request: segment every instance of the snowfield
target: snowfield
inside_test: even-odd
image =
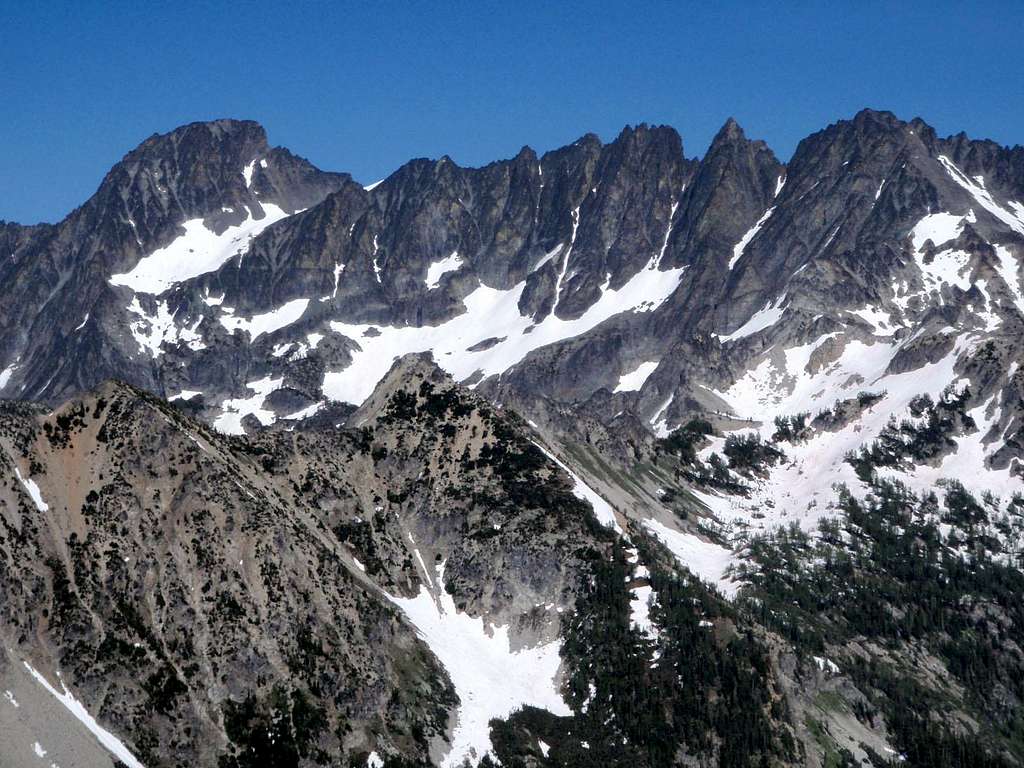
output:
[[[560,664],[560,641],[513,651],[508,627],[489,625],[481,618],[458,612],[453,599],[444,588],[444,562],[437,569],[433,581],[437,586],[434,595],[423,585],[419,595],[413,598],[389,597],[406,615],[446,670],[459,697],[460,703],[450,751],[441,764],[447,768],[457,768],[467,756],[475,763],[492,749],[488,721],[493,718],[505,717],[524,705],[535,706],[566,717],[572,713],[558,690],[557,678]]]
[[[504,372],[534,350],[584,333],[621,312],[648,312],[665,301],[677,287],[684,268],[661,271],[655,268],[653,261],[618,290],[606,288],[598,300],[579,319],[563,320],[552,313],[538,324],[520,313],[518,306],[526,282],[510,290],[502,291],[481,285],[464,299],[465,312],[438,326],[416,327],[374,326],[333,321],[329,324],[332,330],[355,341],[360,347],[346,369],[325,374],[322,391],[332,400],[361,404],[390,368],[395,358],[414,352],[432,351],[435,361],[460,382],[478,372],[486,377]],[[486,349],[470,353],[469,348],[491,338],[500,340]]]
[[[144,257],[128,272],[111,276],[108,282],[118,286],[126,286],[139,293],[160,294],[179,283],[216,270],[236,254],[247,252],[251,240],[272,224],[290,215],[273,203],[262,203],[264,217],[257,219],[248,211],[248,218],[239,225],[229,227],[219,234],[207,228],[202,218],[187,220],[181,226],[186,231],[169,244]]]

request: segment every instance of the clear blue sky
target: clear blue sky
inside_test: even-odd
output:
[[[920,115],[944,135],[962,130],[1006,144],[1024,143],[1024,2],[956,3],[941,2],[727,3],[414,2],[316,3],[264,2],[113,2],[41,3],[0,0],[0,218],[28,223],[60,218],[91,195],[110,166],[148,135],[192,121],[226,116],[257,119],[266,126],[271,143],[286,146],[326,169],[348,171],[365,184],[383,177],[409,158],[448,154],[461,164],[474,165],[513,155],[524,143],[542,151],[566,144],[589,130],[610,141],[627,122],[669,123],[681,131],[687,156],[700,156],[726,117],[735,116],[749,136],[764,139],[786,160],[801,137],[866,106],[892,110],[905,119]]]

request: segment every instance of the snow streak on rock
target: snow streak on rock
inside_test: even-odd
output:
[[[62,705],[92,733],[102,745],[106,749],[120,761],[130,768],[144,768],[143,764],[139,761],[117,737],[99,725],[97,721],[61,682],[62,692],[58,692],[41,674],[25,661],[24,665],[33,678],[58,700]]]

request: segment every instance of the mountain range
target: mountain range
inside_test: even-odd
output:
[[[419,158],[368,187],[270,144],[261,125],[243,120],[194,123],[146,140],[107,173],[95,195],[57,224],[0,224],[0,676],[0,765],[291,766],[335,765],[714,766],[1010,766],[1024,763],[1024,558],[1024,370],[1024,148],[937,134],[925,123],[867,109],[803,139],[787,164],[729,119],[701,158],[687,157],[679,134],[669,126],[628,126],[608,145],[592,134],[540,156],[530,148],[479,169]]]

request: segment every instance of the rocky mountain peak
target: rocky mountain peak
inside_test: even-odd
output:
[[[712,142],[712,147],[730,142],[742,142],[746,141],[745,133],[739,124],[731,115],[725,122],[716,134]]]
[[[360,426],[373,420],[383,412],[397,392],[416,395],[425,382],[441,391],[448,391],[456,386],[451,376],[437,365],[431,352],[406,354],[396,359],[388,371],[375,387],[372,393],[366,400],[348,419],[349,424]],[[467,393],[460,393],[460,398]]]

